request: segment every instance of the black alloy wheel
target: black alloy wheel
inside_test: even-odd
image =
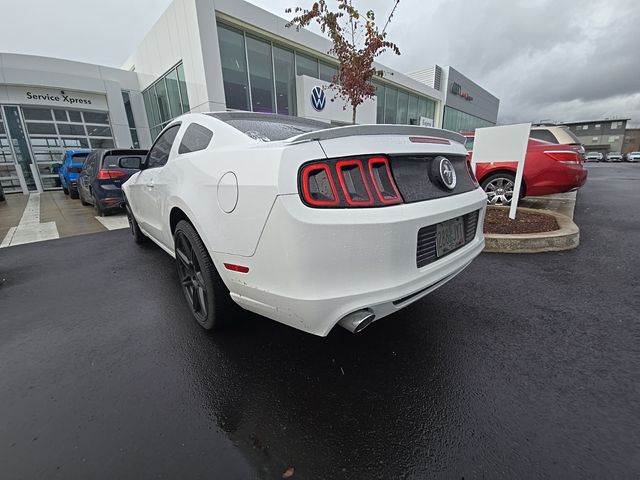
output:
[[[222,326],[229,318],[232,313],[232,303],[227,289],[219,275],[202,241],[191,224],[183,220],[178,223],[174,235],[176,263],[180,284],[190,309],[197,322],[204,328],[208,330]]]
[[[135,243],[142,244],[146,242],[147,238],[141,231],[137,222],[132,212],[128,203],[126,203],[125,206],[126,213],[129,225],[130,231],[134,239]]]

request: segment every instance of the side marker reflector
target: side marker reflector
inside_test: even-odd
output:
[[[249,267],[233,264],[228,263],[224,263],[224,267],[229,270],[241,273],[248,273],[249,271]]]

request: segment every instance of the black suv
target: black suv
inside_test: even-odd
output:
[[[133,174],[138,171],[147,154],[147,150],[125,149],[111,149],[107,150],[96,150],[88,155],[78,179],[78,189],[79,197],[83,205],[93,205],[97,214],[101,216],[111,211],[122,209],[124,200],[121,188],[123,183]]]

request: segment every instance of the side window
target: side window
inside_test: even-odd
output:
[[[93,174],[94,166],[95,166],[98,154],[97,152],[93,152],[87,162],[86,168],[85,168],[87,175],[91,176]]]
[[[168,160],[171,148],[176,137],[180,125],[176,124],[168,129],[156,140],[149,153],[147,168],[156,168],[164,166]]]
[[[206,149],[211,141],[213,135],[212,131],[196,123],[192,123],[186,130],[182,138],[178,151],[179,154],[189,153]]]
[[[546,129],[532,129],[530,132],[530,137],[536,139],[556,144],[558,144],[558,142],[554,135],[550,131]]]
[[[474,142],[474,137],[467,137],[465,145],[466,150],[471,151],[473,150]]]

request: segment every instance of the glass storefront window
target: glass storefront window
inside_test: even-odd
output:
[[[376,87],[377,109],[377,115],[376,122],[379,124],[383,124],[384,122],[385,93],[385,87],[377,82],[373,82]]]
[[[223,83],[224,87],[227,108],[245,110],[249,110],[249,94],[244,39],[243,34],[225,27],[219,25],[218,30],[218,37],[222,68]]]
[[[307,54],[281,46],[264,38],[257,38],[254,33],[244,32],[241,29],[219,23],[217,27],[227,108],[296,115],[296,75],[304,75],[332,82],[338,71],[336,66]],[[435,101],[416,93],[412,93],[407,89],[387,85],[377,78],[373,83],[376,88],[377,105],[376,118],[377,123],[404,124],[419,124],[420,116],[432,118],[435,110]]]
[[[252,110],[256,112],[270,113],[274,112],[273,91],[273,68],[271,56],[271,44],[251,37],[246,37],[247,52],[249,67],[249,78],[251,89]]]
[[[167,74],[165,78],[167,93],[168,100],[171,113],[172,117],[176,117],[182,113],[182,108],[180,98],[179,86],[178,81],[177,71],[174,69]]]
[[[40,123],[28,122],[26,123],[29,134],[57,135],[57,132],[53,123]],[[51,115],[50,109],[48,114]]]
[[[399,124],[407,124],[408,99],[408,95],[406,92],[400,91],[398,95],[398,101],[396,123]]]
[[[296,93],[295,82],[294,55],[293,51],[286,50],[275,45],[273,48],[273,56],[275,77],[276,99],[277,113],[287,115],[295,115],[296,111]]]
[[[92,139],[90,140],[91,144],[91,148],[98,149],[114,148],[114,143],[112,139]]]
[[[23,107],[22,109],[25,120],[52,121],[52,114],[50,109],[41,108],[33,107]]]
[[[108,125],[109,123],[108,114],[105,112],[96,112],[84,111],[84,122],[87,123],[105,124]]]
[[[495,124],[486,120],[476,117],[445,105],[443,124],[443,128],[446,129],[458,132],[473,132],[477,128],[492,126]]]
[[[418,112],[418,102],[419,100],[417,96],[413,95],[409,95],[408,108],[408,115],[407,124],[412,125],[419,125]]]
[[[69,119],[70,122],[73,122],[82,123],[83,120],[82,119],[81,113],[78,111],[68,111]]]
[[[162,122],[165,122],[173,118],[170,111],[166,87],[164,80],[163,78],[155,84],[155,94],[156,94],[159,111],[159,117]]]
[[[397,108],[398,91],[394,88],[386,87],[385,90],[385,108],[384,123],[388,124],[392,124],[396,123],[397,113],[396,114]]]
[[[65,148],[88,148],[89,146],[87,139],[83,138],[62,138],[62,141]]]
[[[188,98],[187,89],[184,73],[184,68],[182,64],[179,64],[176,68],[177,75],[180,94],[181,100],[182,112],[185,113],[190,111],[190,107]]]
[[[60,135],[77,135],[82,136],[86,135],[86,133],[83,125],[69,124],[61,124],[57,124],[58,130]],[[98,127],[101,128],[103,127]]]
[[[319,65],[319,79],[329,82],[334,82],[334,78],[338,73],[338,69],[334,66],[328,65],[324,63],[320,62]]]
[[[66,110],[60,110],[54,109],[53,111],[55,120],[64,122],[68,121],[67,113]]]
[[[87,125],[86,128],[87,128],[87,132],[89,136],[93,136],[108,137],[112,136],[111,130],[110,127],[106,126],[99,126]]]
[[[305,75],[317,78],[319,77],[318,64],[318,60],[301,54],[296,53],[296,71],[297,75]]]

